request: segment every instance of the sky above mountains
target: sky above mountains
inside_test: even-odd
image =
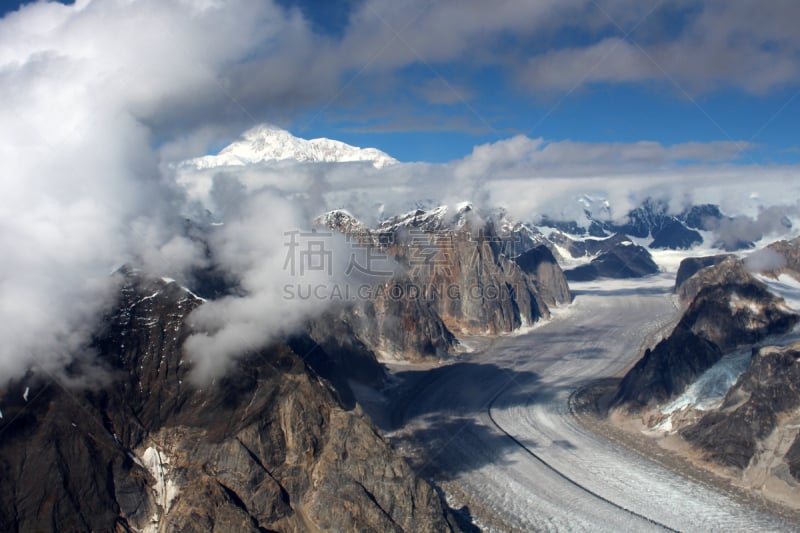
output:
[[[223,71],[215,72],[219,85],[192,99],[219,108],[215,118],[225,127],[208,146],[216,149],[252,125],[263,122],[275,123],[305,138],[326,136],[360,146],[374,146],[404,161],[450,161],[468,155],[474,146],[522,134],[532,138],[598,143],[652,141],[663,144],[720,141],[741,143],[737,163],[797,163],[800,151],[791,129],[800,117],[800,37],[794,25],[800,17],[800,4],[787,0],[756,3],[745,0],[666,1],[596,0],[412,1],[368,0],[276,0],[272,2],[203,2],[175,2],[179,6],[224,7],[220,25],[209,32],[227,31],[224,20],[248,13],[261,23],[236,36],[239,41],[250,40],[239,56],[227,58]],[[214,58],[190,52],[184,59],[199,69],[207,68]],[[110,16],[120,16],[149,2],[140,0]],[[8,13],[20,3],[11,1],[2,8]]]

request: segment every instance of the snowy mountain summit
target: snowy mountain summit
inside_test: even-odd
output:
[[[359,148],[335,140],[320,138],[308,140],[296,137],[286,130],[267,125],[260,125],[245,132],[240,139],[227,146],[216,155],[209,155],[188,160],[183,164],[198,169],[204,169],[227,166],[242,166],[264,162],[292,160],[302,162],[353,162],[362,161],[371,162],[374,167],[380,169],[398,162],[395,159],[383,152],[374,148]]]

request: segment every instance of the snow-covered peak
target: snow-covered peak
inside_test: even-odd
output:
[[[369,235],[369,229],[359,220],[348,211],[343,209],[337,209],[323,214],[317,217],[314,221],[317,225],[330,229],[336,230],[346,234],[361,234],[365,236]]]
[[[260,125],[245,132],[240,139],[225,147],[216,155],[209,155],[188,160],[182,164],[199,169],[204,169],[229,166],[242,166],[272,161],[294,160],[300,162],[355,162],[360,161],[371,162],[375,168],[383,168],[398,162],[395,159],[383,152],[374,148],[361,148],[352,146],[339,141],[323,138],[308,140],[293,136],[289,131],[267,125]]]
[[[379,230],[383,231],[390,230],[396,230],[402,228],[410,229],[408,228],[419,229],[425,231],[436,231],[445,227],[445,218],[448,209],[446,205],[441,205],[431,209],[424,209],[420,208],[388,219],[382,222],[379,226]]]

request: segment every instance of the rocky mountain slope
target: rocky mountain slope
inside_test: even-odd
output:
[[[618,390],[616,402],[635,409],[663,402],[683,392],[690,383],[727,353],[739,346],[753,344],[771,335],[787,332],[798,322],[798,316],[785,305],[783,299],[771,293],[765,285],[750,274],[738,258],[727,257],[719,261],[715,258],[707,261],[711,266],[700,269],[684,281],[677,289],[684,299],[685,311],[671,334],[652,349],[647,350],[642,358],[624,378]]]
[[[621,233],[642,239],[651,239],[649,247],[655,249],[688,249],[703,242],[703,238],[697,229],[706,229],[705,225],[713,223],[714,206],[695,206],[678,215],[669,214],[666,202],[646,198],[641,205],[629,211],[624,223],[616,223],[610,220],[610,211],[607,201],[598,206],[596,201],[592,202],[583,201],[585,222],[543,220],[542,224],[573,235],[604,238],[610,235]]]
[[[792,425],[800,421],[800,412],[796,412],[800,403],[800,342],[786,347],[768,346],[755,351],[749,366],[730,389],[719,407],[706,413],[695,423],[681,430],[681,436],[704,452],[707,458],[724,465],[745,469],[760,450],[764,450],[770,444],[764,442],[780,426]],[[797,460],[788,463],[796,480],[800,481]],[[800,434],[791,430],[787,444],[800,440]],[[787,416],[795,420],[786,420]]]
[[[393,354],[394,358],[413,359],[415,354],[442,355],[455,350],[455,334],[494,334],[508,332],[550,316],[550,307],[571,301],[565,276],[549,251],[526,269],[506,255],[514,229],[499,234],[496,224],[475,214],[470,206],[466,205],[452,213],[444,206],[428,210],[419,209],[387,220],[361,236],[363,246],[366,241],[371,254],[388,258],[394,265],[392,275],[382,280],[382,288],[353,309],[348,320],[357,326],[359,338],[380,353]],[[328,214],[321,219],[327,226],[347,234],[354,228],[362,229],[362,225],[340,215]],[[526,246],[534,243],[529,233]]]
[[[449,531],[459,526],[432,486],[415,475],[358,409],[347,410],[338,403],[332,387],[305,363],[298,344],[277,343],[244,357],[222,378],[198,388],[191,379],[192,363],[181,349],[190,329],[184,319],[202,300],[176,284],[127,271],[120,281],[120,299],[93,341],[99,365],[73,364],[67,371],[73,384],[39,369],[2,390],[0,428],[0,531]]]
[[[644,248],[633,243],[626,235],[619,233],[604,239],[596,239],[574,240],[562,233],[552,233],[550,238],[554,243],[563,248],[574,258],[592,258],[589,262],[565,271],[566,278],[570,281],[588,281],[600,278],[612,278],[619,279],[641,277],[659,272],[659,266],[654,262],[650,253]]]
[[[766,250],[777,255],[779,259],[775,265],[766,266],[761,271],[765,274],[775,278],[782,274],[787,274],[800,282],[800,237],[790,240],[783,240],[772,243],[766,247]]]
[[[689,458],[772,501],[800,510],[800,343],[793,329],[800,321],[800,316],[780,296],[773,293],[746,268],[755,262],[722,255],[684,260],[678,272],[676,291],[686,307],[679,323],[668,337],[649,350],[621,382],[616,395],[617,406],[637,414],[649,434],[670,449],[678,450]],[[797,242],[771,244],[768,250],[781,250],[789,258],[797,249]]]

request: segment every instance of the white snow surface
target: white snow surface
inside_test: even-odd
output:
[[[152,488],[155,494],[157,504],[165,515],[168,512],[174,500],[179,495],[179,489],[174,480],[170,474],[169,458],[166,453],[152,446],[146,448],[140,459],[139,464],[144,466],[154,478],[156,482]],[[151,526],[157,526],[159,521],[159,514],[156,513],[151,521]]]
[[[721,403],[728,391],[735,383],[738,378],[748,367],[751,359],[751,349],[747,348],[727,355],[700,375],[695,382],[690,385],[685,392],[663,407],[661,411],[664,414],[671,414],[682,409],[691,408],[705,411],[718,407]]]
[[[457,363],[441,368],[417,387],[405,402],[400,402],[394,415],[427,452],[428,461],[480,505],[471,506],[477,518],[482,519],[479,509],[487,508],[504,523],[503,530],[536,531],[649,531],[667,528],[682,531],[726,531],[785,530],[794,528],[782,519],[743,505],[713,487],[685,478],[655,462],[591,432],[579,424],[570,413],[569,398],[576,389],[599,378],[617,376],[640,356],[645,346],[653,346],[667,325],[673,322],[678,312],[671,293],[672,277],[666,274],[645,279],[574,284],[575,300],[569,311],[524,335],[495,338],[485,349],[462,355]]]
[[[787,305],[795,311],[800,312],[800,282],[786,274],[780,274],[777,280],[761,275],[757,275],[758,279],[765,283],[769,287],[770,291],[784,298]]]
[[[396,163],[396,159],[381,151],[374,148],[360,148],[338,141],[325,138],[320,138],[308,140],[297,137],[285,130],[270,125],[260,125],[245,132],[240,139],[222,149],[219,153],[191,159],[179,165],[185,167],[192,167],[199,170],[221,167],[238,167],[273,161],[281,161],[290,160],[313,163],[322,162],[370,162],[376,168],[383,168]]]

